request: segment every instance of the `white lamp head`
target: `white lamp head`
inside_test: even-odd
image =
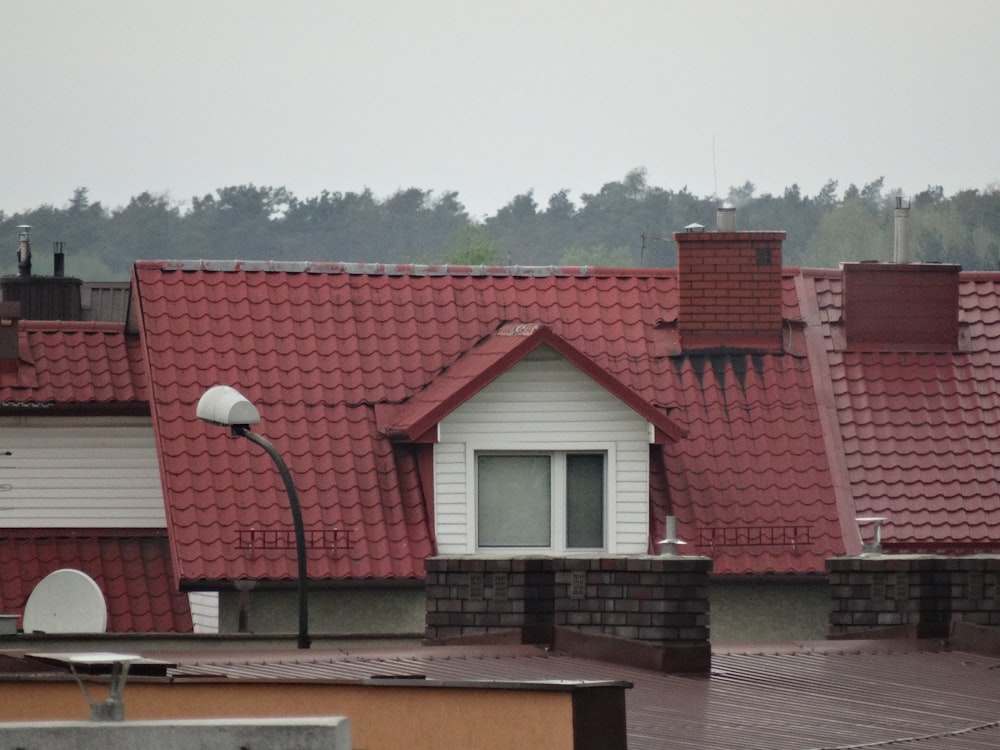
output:
[[[226,426],[243,426],[260,423],[260,415],[257,409],[248,399],[235,389],[229,386],[217,385],[208,389],[199,400],[196,413],[198,418],[216,424]]]

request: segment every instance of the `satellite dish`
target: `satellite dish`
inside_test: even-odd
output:
[[[33,590],[26,603],[22,624],[24,633],[104,633],[107,625],[107,606],[101,589],[93,579],[81,571],[67,568],[54,571],[45,577]]]

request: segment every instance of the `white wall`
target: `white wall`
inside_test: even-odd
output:
[[[439,551],[443,554],[466,554],[475,552],[474,454],[477,450],[498,449],[535,450],[600,450],[608,452],[608,517],[605,522],[609,553],[644,554],[648,548],[649,488],[649,447],[651,428],[648,422],[550,348],[541,347],[448,416],[439,426],[439,442],[434,446],[435,522]]]
[[[164,528],[166,523],[154,436],[150,419],[141,417],[0,417],[0,526],[10,528],[42,527],[135,528]]]
[[[188,593],[189,604],[191,609],[193,624],[193,633],[218,633],[220,629],[219,624],[219,593],[215,591],[194,591]]]

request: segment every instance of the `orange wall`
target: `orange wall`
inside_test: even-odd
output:
[[[573,692],[566,691],[416,687],[389,687],[317,683],[209,681],[177,683],[152,682],[134,678],[127,685],[123,695],[126,720],[184,718],[321,716],[342,715],[350,718],[353,747],[359,750],[394,750],[403,747],[413,750],[518,750],[530,747],[543,747],[547,750],[573,750]],[[87,720],[90,713],[84,697],[75,682],[25,682],[0,682],[0,721]],[[102,700],[106,694],[105,685],[87,685],[93,699]]]

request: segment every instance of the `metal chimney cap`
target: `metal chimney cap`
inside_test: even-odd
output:
[[[717,219],[717,229],[721,232],[732,232],[736,231],[736,208],[732,206],[724,205],[717,209],[716,215]]]
[[[684,227],[685,232],[691,233],[704,232],[705,230],[705,226],[697,223],[692,223]]]

